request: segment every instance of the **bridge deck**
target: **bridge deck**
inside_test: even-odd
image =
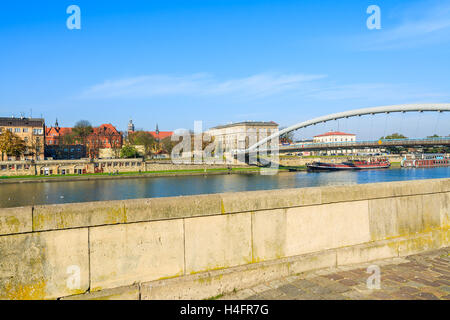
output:
[[[375,148],[382,148],[392,146],[412,147],[433,146],[446,146],[450,145],[450,137],[446,138],[418,139],[390,139],[371,141],[342,142],[320,143],[310,143],[306,144],[298,143],[279,147],[280,152],[289,151],[302,151],[332,149],[352,149]]]

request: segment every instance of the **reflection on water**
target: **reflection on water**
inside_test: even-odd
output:
[[[202,194],[241,191],[321,186],[330,185],[345,185],[366,183],[422,179],[445,178],[450,177],[450,167],[422,169],[405,169],[375,170],[344,172],[323,172],[311,173],[303,172],[289,173],[285,172],[272,176],[265,176],[253,174],[214,175],[206,176],[156,177],[133,179],[126,179],[32,183],[0,184],[0,207],[13,207],[31,205],[110,200]]]

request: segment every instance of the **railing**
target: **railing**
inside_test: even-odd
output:
[[[374,141],[367,141],[337,142],[315,143],[298,143],[279,147],[280,151],[283,150],[310,149],[319,149],[344,148],[353,147],[351,148],[360,147],[373,147],[396,146],[427,145],[450,145],[450,137],[442,137],[438,138],[412,139],[382,139]]]

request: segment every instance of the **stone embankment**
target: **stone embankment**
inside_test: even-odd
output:
[[[437,179],[341,186],[290,189],[191,196],[55,205],[0,209],[0,299],[177,299],[206,298],[251,287],[257,284],[311,270],[348,265],[382,259],[404,256],[450,246],[450,179]]]

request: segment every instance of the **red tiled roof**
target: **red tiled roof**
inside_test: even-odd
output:
[[[326,133],[314,136],[315,137],[334,136],[338,135],[341,136],[355,136],[355,134],[346,133],[337,131],[329,131],[331,132],[326,132]]]
[[[171,131],[159,131],[159,135],[157,135],[155,131],[148,131],[153,137],[161,140],[165,138],[169,137],[173,135],[173,132]]]
[[[98,127],[94,128],[93,129],[93,133],[96,134],[100,133],[108,129],[111,131],[115,132],[113,133],[118,133],[117,129],[111,124],[103,124]]]
[[[72,132],[72,128],[66,127],[57,127],[59,128],[53,127],[47,127],[46,130],[46,136],[61,135],[63,135],[68,134]]]

